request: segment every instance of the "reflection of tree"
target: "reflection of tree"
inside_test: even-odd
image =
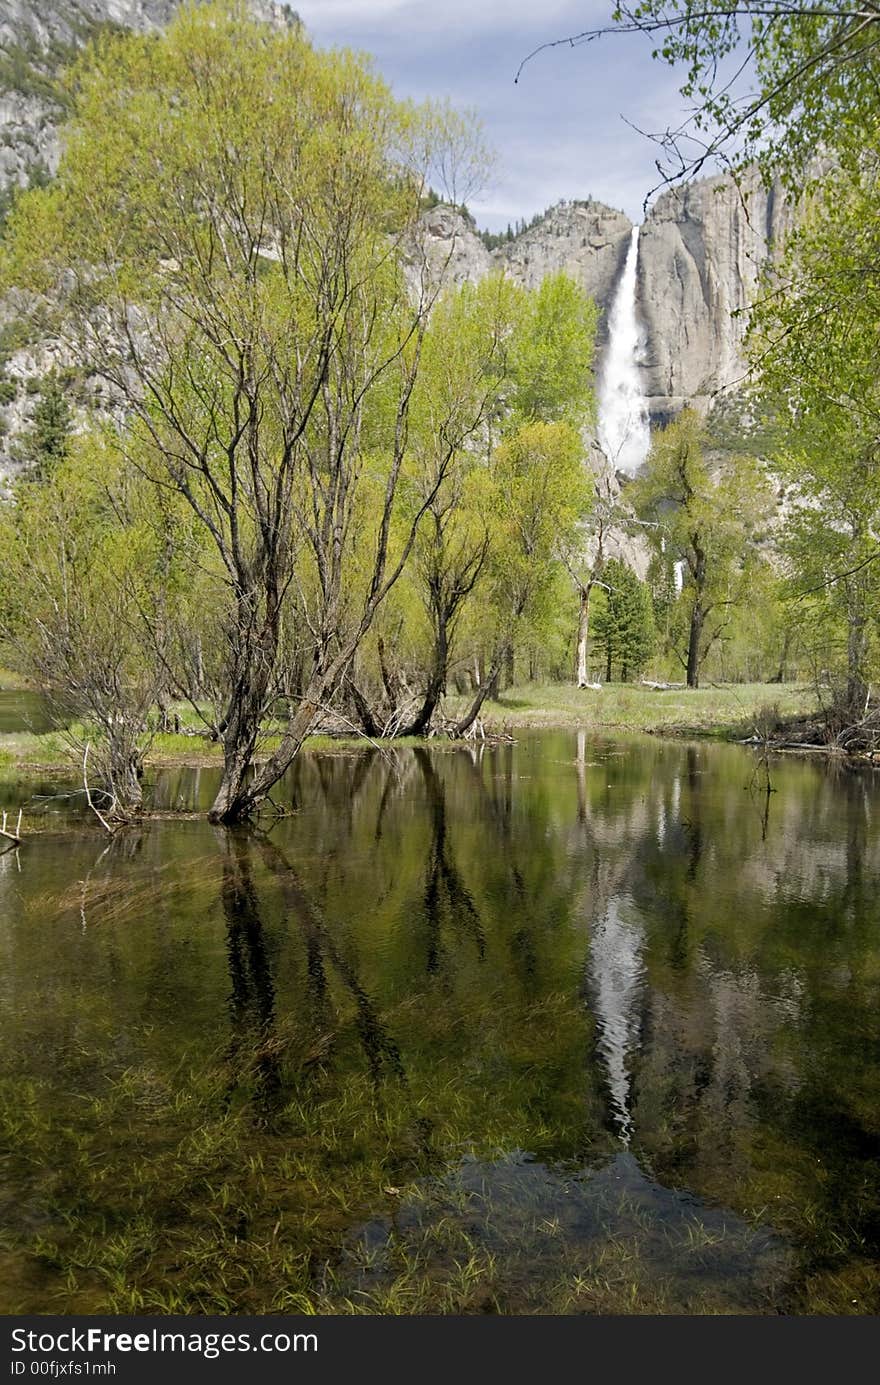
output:
[[[423,777],[428,799],[432,834],[428,857],[423,903],[424,913],[428,926],[427,970],[432,974],[438,971],[442,946],[441,937],[444,916],[455,926],[464,928],[475,939],[480,960],[485,958],[485,937],[477,908],[452,858],[447,829],[446,788],[436,772],[430,754],[419,747],[415,752]]]
[[[232,989],[229,1000],[232,1026],[231,1061],[240,1063],[244,1060],[251,1066],[255,1079],[256,1103],[264,1120],[276,1105],[282,1086],[277,1038],[275,1034],[275,991],[252,869],[252,843],[249,835],[228,831],[222,876],[221,901],[227,924],[227,952]]]
[[[283,899],[292,917],[298,922],[306,944],[308,972],[312,994],[320,1012],[329,1017],[332,1004],[327,972],[328,962],[343,982],[355,1003],[356,1027],[372,1079],[377,1085],[382,1077],[384,1064],[394,1076],[403,1079],[405,1075],[399,1048],[380,1018],[375,1004],[361,982],[355,965],[342,955],[315,902],[304,888],[294,868],[286,856],[274,842],[264,838],[260,844],[264,862],[279,883]]]

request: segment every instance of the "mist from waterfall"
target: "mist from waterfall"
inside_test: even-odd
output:
[[[601,447],[614,467],[633,475],[646,457],[650,446],[649,416],[646,401],[642,391],[638,365],[645,345],[636,314],[636,295],[639,227],[634,225],[623,271],[612,305],[609,321],[609,340],[598,389],[598,436]]]

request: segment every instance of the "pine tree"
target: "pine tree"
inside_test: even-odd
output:
[[[57,466],[68,454],[72,423],[71,411],[57,372],[52,372],[45,378],[33,415],[32,426],[19,440],[16,450],[16,459],[26,467],[32,480],[46,481]]]
[[[595,638],[604,655],[607,681],[611,681],[614,665],[619,668],[621,680],[625,682],[643,668],[654,647],[655,631],[652,601],[649,589],[623,561],[611,558],[605,566],[602,580],[606,584],[605,601],[597,612],[594,622]]]

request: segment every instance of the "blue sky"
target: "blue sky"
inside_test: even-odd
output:
[[[491,184],[469,204],[480,225],[498,230],[563,198],[585,198],[589,193],[640,222],[643,197],[657,181],[655,146],[625,123],[624,116],[642,129],[657,130],[679,123],[685,109],[674,72],[651,57],[652,40],[640,34],[603,37],[599,42],[572,48],[560,47],[541,53],[527,65],[518,85],[513,80],[521,60],[538,45],[605,23],[612,8],[610,0],[346,0],[297,0],[296,8],[319,45],[344,45],[370,51],[399,96],[451,98],[456,105],[477,110],[497,158]]]

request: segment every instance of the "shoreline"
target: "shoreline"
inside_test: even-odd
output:
[[[517,732],[542,731],[579,732],[609,736],[648,735],[672,740],[695,739],[760,748],[774,754],[820,754],[847,762],[877,766],[876,757],[847,753],[836,746],[792,741],[791,732],[796,723],[805,726],[816,713],[815,691],[801,684],[745,684],[713,685],[695,690],[672,688],[658,690],[638,684],[608,684],[600,691],[580,690],[569,684],[516,686],[484,706],[481,718],[487,737],[514,738]],[[66,781],[78,775],[78,766],[59,744],[60,732],[35,733],[16,731],[0,735],[0,778],[56,778]],[[146,771],[219,768],[222,762],[221,745],[193,735],[157,734],[144,762]],[[419,745],[451,749],[476,742],[439,736],[427,738],[375,739],[353,733],[320,732],[309,737],[302,748],[305,753],[356,754],[371,746],[383,750],[396,750]],[[448,696],[444,707],[453,718],[467,705],[467,697]]]

